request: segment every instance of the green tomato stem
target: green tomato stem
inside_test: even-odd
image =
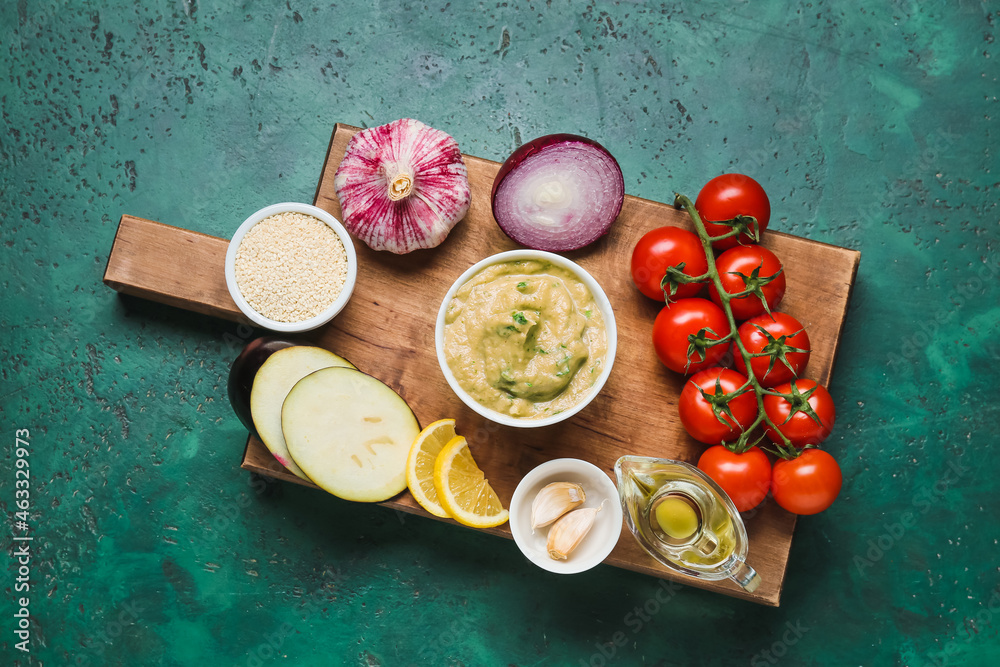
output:
[[[734,452],[745,451],[749,435],[764,421],[772,430],[780,436],[783,442],[777,443],[780,457],[786,458],[784,454],[785,448],[795,449],[792,444],[769,418],[764,410],[763,399],[765,395],[786,396],[783,394],[767,389],[760,385],[752,370],[751,357],[737,333],[737,328],[730,301],[743,294],[730,295],[723,287],[712,247],[712,241],[735,236],[739,231],[734,229],[725,234],[713,237],[709,235],[701,218],[692,201],[678,192],[675,196],[675,206],[680,205],[689,215],[701,242],[709,270],[704,274],[711,280],[719,296],[725,314],[731,330],[729,335],[742,358],[746,367],[748,379],[754,390],[758,406],[758,414],[754,421],[740,436],[736,443],[725,445]]]

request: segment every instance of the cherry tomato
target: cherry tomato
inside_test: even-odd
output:
[[[707,262],[703,248],[697,234],[677,227],[665,226],[647,232],[638,242],[633,251],[631,262],[631,275],[636,286],[646,296],[660,301],[664,301],[664,292],[660,285],[668,266],[676,266],[681,263],[685,264],[683,272],[691,277],[703,275],[707,272]],[[702,289],[703,283],[691,283],[679,285],[674,295],[676,299],[693,297]]]
[[[700,457],[697,466],[723,488],[740,512],[745,512],[759,505],[766,496],[772,483],[772,467],[767,455],[755,445],[743,453],[735,453],[720,444],[707,449]]]
[[[824,511],[834,502],[842,486],[842,474],[839,466],[833,457],[826,452],[815,448],[809,448],[793,459],[782,459],[776,462],[773,467],[771,487],[772,494],[776,502],[787,511],[801,515],[810,515]]]
[[[768,309],[773,310],[780,302],[786,290],[786,281],[781,262],[773,252],[758,245],[736,247],[722,253],[716,260],[716,265],[723,288],[729,294],[735,294],[748,289],[758,288],[766,301]],[[745,320],[766,312],[764,303],[758,294],[749,294],[729,301],[735,320]],[[721,298],[713,283],[709,288],[712,301],[721,306]]]
[[[771,211],[768,197],[761,185],[749,176],[734,173],[721,175],[708,182],[699,193],[694,206],[701,217],[710,236],[718,236],[732,230],[724,225],[712,224],[713,221],[731,220],[741,215],[755,217],[760,234],[767,228]],[[718,250],[725,250],[740,244],[746,245],[754,242],[752,237],[745,233],[714,242],[713,247]]]
[[[717,395],[732,394],[748,383],[747,376],[727,368],[713,367],[698,372],[688,379],[681,392],[679,400],[679,414],[683,426],[694,439],[707,444],[717,444],[734,440],[753,422],[758,413],[757,399],[752,387],[724,403],[715,399]],[[701,390],[713,398],[707,401]],[[729,412],[725,411],[727,404]]]
[[[700,298],[686,298],[666,305],[656,317],[653,328],[653,342],[656,353],[661,362],[671,370],[681,373],[692,373],[717,364],[727,354],[729,347],[727,343],[705,346],[706,341],[723,339],[731,330],[725,312],[709,300]]]
[[[738,329],[738,335],[745,349],[751,354],[765,354],[768,356],[752,357],[751,368],[759,383],[765,387],[773,387],[801,376],[809,360],[811,348],[809,336],[799,321],[790,315],[780,312],[773,312],[769,314],[761,314],[746,321]],[[742,355],[735,354],[735,367],[742,373],[746,374],[747,370]]]
[[[791,401],[784,396],[764,395],[763,406],[766,415],[781,433],[794,445],[799,448],[809,445],[817,445],[829,435],[835,422],[835,408],[833,400],[826,388],[809,379],[797,379],[775,387],[774,391],[784,394],[794,394]],[[765,430],[769,438],[776,443],[783,443],[779,434],[769,425],[765,425]],[[812,410],[819,419],[819,423],[808,414],[807,409]],[[809,392],[808,400],[803,396]]]

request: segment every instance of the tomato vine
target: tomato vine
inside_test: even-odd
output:
[[[672,293],[675,285],[693,283],[710,282],[718,293],[719,303],[729,323],[730,332],[712,344],[721,344],[731,341],[733,349],[740,355],[748,371],[746,384],[731,393],[732,399],[752,389],[756,397],[758,413],[754,421],[745,428],[735,442],[726,443],[726,447],[737,453],[745,452],[760,442],[764,435],[751,443],[751,435],[762,423],[769,433],[777,434],[782,442],[774,442],[779,458],[794,458],[800,453],[799,449],[789,440],[768,415],[763,403],[765,396],[778,396],[792,404],[794,411],[803,412],[819,424],[820,420],[809,404],[808,399],[816,387],[800,392],[796,389],[787,394],[763,387],[752,370],[752,356],[737,333],[738,328],[730,301],[759,291],[756,285],[738,293],[728,293],[724,287],[713,251],[713,243],[742,234],[751,236],[754,242],[759,241],[758,226],[752,217],[740,216],[732,220],[716,224],[724,224],[730,227],[729,231],[720,235],[711,236],[694,203],[687,197],[678,193],[675,199],[675,207],[682,208],[689,214],[702,245],[707,262],[707,271],[699,276],[688,276],[675,267],[669,267],[663,280],[666,294]]]

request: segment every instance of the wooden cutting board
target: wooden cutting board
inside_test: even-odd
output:
[[[615,461],[624,454],[672,458],[694,463],[706,447],[687,436],[677,416],[677,402],[684,378],[665,369],[656,358],[651,342],[652,323],[662,305],[641,295],[632,284],[628,267],[633,246],[646,231],[664,225],[692,228],[687,214],[668,205],[629,196],[609,234],[591,246],[565,255],[582,265],[601,283],[615,310],[619,336],[617,360],[607,385],[588,407],[565,423],[540,429],[513,429],[495,425],[467,408],[449,388],[440,370],[434,348],[435,317],[445,293],[464,270],[485,256],[518,247],[494,224],[489,197],[499,163],[466,155],[472,196],[469,212],[440,247],[400,256],[372,251],[357,241],[359,268],[356,289],[347,307],[327,326],[309,335],[316,343],[343,356],[395,389],[411,406],[422,425],[444,417],[455,417],[459,432],[467,437],[473,454],[506,505],[520,479],[535,466],[553,458],[572,457],[588,460],[612,475]],[[116,291],[235,321],[245,321],[227,292],[223,263],[229,241],[123,214],[103,280]],[[788,287],[780,309],[798,318],[808,331],[814,348],[805,376],[828,385],[861,253],[777,232],[767,232],[763,245],[775,252],[784,263]],[[750,595],[729,581],[707,582],[673,574],[644,552],[625,527],[607,564],[774,606],[779,604],[796,518],[769,500],[745,516],[750,542],[748,561],[763,577],[759,589]],[[359,128],[337,124],[332,137],[313,203],[340,219],[341,212],[332,181],[349,139]],[[308,484],[287,472],[255,437],[249,437],[243,459],[243,468],[290,482]],[[383,505],[411,513],[431,517],[405,492]],[[507,525],[487,531],[510,538]],[[243,220],[232,220],[233,231]]]

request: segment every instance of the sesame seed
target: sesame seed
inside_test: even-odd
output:
[[[309,215],[295,212],[286,212],[267,217],[251,228],[239,244],[234,264],[237,285],[246,302],[260,314],[272,320],[285,323],[298,322],[314,317],[332,305],[343,289],[347,275],[347,253],[337,233],[321,220]]]

